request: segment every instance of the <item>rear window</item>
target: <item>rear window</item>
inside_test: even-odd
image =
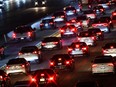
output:
[[[41,23],[46,23],[53,22],[53,19],[46,19],[41,21],[43,22]]]
[[[67,6],[66,11],[72,10],[75,10],[75,8],[73,7],[68,7]]]
[[[78,42],[80,43],[72,43],[71,46],[74,47],[77,45],[79,45],[79,47],[87,46],[86,45],[86,43],[82,42]]]
[[[13,59],[9,60],[7,64],[9,65],[12,64],[21,64],[26,62],[25,59],[19,58],[17,59]]]
[[[93,36],[88,32],[82,32],[78,35],[81,37],[88,37]]]
[[[83,14],[89,14],[94,13],[93,10],[87,10],[83,12],[85,13]]]
[[[32,28],[29,26],[27,27],[18,27],[13,31],[17,33],[22,33],[31,31]]]
[[[33,52],[38,49],[36,48],[38,47],[23,47],[21,50],[21,52],[25,53],[28,52]]]
[[[99,58],[101,59],[98,58],[97,60],[97,57],[94,61],[94,63],[107,63],[112,62],[112,58]]]
[[[43,42],[51,42],[58,41],[60,40],[56,37],[47,37],[49,38],[44,38]]]

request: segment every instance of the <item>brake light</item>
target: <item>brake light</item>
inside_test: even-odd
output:
[[[46,44],[42,42],[43,47],[44,45]]]
[[[77,38],[79,42],[81,38],[78,37],[79,38]]]
[[[109,25],[105,23],[102,25],[107,26]]]
[[[53,66],[54,64],[54,62],[50,62],[50,66]]]
[[[71,22],[75,22],[77,21],[73,19],[72,21],[71,19]]]
[[[70,64],[70,61],[66,61],[66,65]]]
[[[21,55],[23,53],[19,52],[18,55]]]
[[[115,47],[111,46],[109,47],[112,49]]]
[[[114,66],[113,63],[108,63],[108,66]]]
[[[76,45],[76,48],[79,48],[79,45]]]
[[[95,40],[95,37],[94,36],[90,37],[94,40]]]
[[[92,67],[96,67],[97,65],[98,64],[93,64]]]
[[[102,49],[103,53],[107,53],[107,51],[103,49],[103,51]]]
[[[83,47],[82,50],[85,50],[83,51],[87,50],[87,47]]]
[[[92,24],[93,27],[96,27],[98,25],[96,24]]]
[[[0,79],[3,79],[3,76],[0,76]]]
[[[96,34],[100,35],[103,33],[100,32]]]
[[[116,13],[114,11],[112,15],[114,15],[112,16],[116,15]]]
[[[42,72],[41,76],[45,76]]]
[[[66,23],[67,26],[71,25],[69,24],[71,23]]]
[[[52,18],[55,18],[55,16],[52,16]]]
[[[62,29],[59,30],[61,31],[59,32],[64,33],[64,30]]]
[[[21,67],[24,68],[26,66],[22,64]]]
[[[42,26],[44,24],[42,23],[39,25]]]
[[[36,82],[36,79],[34,78],[31,79],[32,82]]]
[[[52,22],[48,23],[52,25],[54,23]]]
[[[103,9],[99,9],[103,12],[105,10]]]
[[[52,81],[54,80],[54,77],[48,77],[50,78],[47,80]]]
[[[28,32],[28,36],[30,37],[31,36],[31,32]]]
[[[58,42],[54,42],[54,44],[58,44]]]
[[[73,10],[74,13],[77,11]]]
[[[13,38],[16,38],[16,34],[14,32],[13,34]]]
[[[68,51],[72,51],[72,48],[68,48]]]
[[[37,51],[32,52],[35,54],[37,54]]]
[[[64,18],[64,16],[61,16],[61,18]]]
[[[79,22],[76,23],[79,25],[81,25],[81,23]]]
[[[72,28],[71,31],[74,32],[77,30],[74,28]]]
[[[9,69],[9,66],[6,66],[6,69]]]

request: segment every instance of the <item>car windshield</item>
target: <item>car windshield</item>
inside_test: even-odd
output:
[[[81,47],[86,46],[86,43],[82,42],[76,42],[78,43],[73,43],[72,42],[71,47],[75,48],[73,47],[76,47],[77,44],[80,48]]]
[[[105,48],[112,48],[110,47],[116,48],[116,43],[109,43],[105,45]]]
[[[67,6],[66,11],[72,10],[75,10],[75,8],[73,7],[68,7]]]
[[[12,59],[8,61],[7,65],[14,64],[20,64],[25,63],[25,60],[20,58],[16,59]]]
[[[93,10],[88,10],[84,11],[84,14],[92,14],[93,12]]]
[[[42,20],[42,23],[46,23],[53,22],[53,19],[46,19]]]
[[[29,27],[17,27],[14,31],[14,32],[19,33],[23,33],[31,31],[31,27],[27,26]]]
[[[35,47],[23,47],[21,50],[22,53],[31,52],[33,52],[37,50],[37,48]]]
[[[96,58],[94,61],[94,63],[108,63],[112,62],[112,58]]]
[[[58,41],[60,40],[56,37],[47,37],[49,38],[44,38],[43,42],[53,42]]]

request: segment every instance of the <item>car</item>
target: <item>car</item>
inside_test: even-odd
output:
[[[87,18],[89,18],[93,20],[94,19],[97,17],[95,12],[92,10],[83,10],[83,14],[87,16]]]
[[[108,21],[105,20],[107,19],[102,18],[104,19],[98,18],[97,18],[93,21],[92,26],[94,28],[101,28],[99,29],[105,33],[110,33],[111,32],[110,25]]]
[[[102,48],[102,54],[107,56],[108,55],[114,57],[116,57],[116,43],[114,42],[108,42],[110,43],[106,43]]]
[[[114,0],[109,0],[109,2],[111,6],[115,6],[116,5],[116,1]]]
[[[2,44],[0,47],[0,59],[4,58],[5,56],[5,48]]]
[[[113,11],[111,15],[111,20],[114,28],[115,26],[116,28],[116,10],[114,11]]]
[[[34,2],[34,6],[38,7],[45,6],[47,2],[46,0],[35,0]]]
[[[65,11],[66,16],[72,16],[76,15],[77,12],[76,11],[75,7],[71,6],[66,7],[64,9],[64,13]]]
[[[102,31],[98,28],[88,28],[88,32],[89,32],[94,35],[95,35],[97,40],[104,40],[104,32]]]
[[[110,29],[111,29],[115,28],[113,26],[113,24],[110,16],[102,16],[101,15],[100,20],[104,20],[104,23],[107,23]]]
[[[53,12],[52,18],[54,21],[55,22],[65,22],[67,20],[66,15],[63,11],[59,11],[54,13]]]
[[[93,10],[96,14],[97,15],[102,15],[107,14],[105,12],[105,8],[104,10],[103,6],[95,6],[94,5]]]
[[[65,25],[60,28],[60,33],[62,38],[66,36],[71,36],[69,37],[73,36],[75,37],[76,35],[77,37],[78,30],[74,25]]]
[[[111,5],[108,0],[101,0],[98,2],[98,6],[103,6],[103,8],[108,9],[110,9]]]
[[[50,49],[62,49],[62,41],[60,37],[45,37],[42,41],[41,46],[41,50],[44,50],[47,49],[45,50]]]
[[[37,84],[32,80],[27,80],[23,81],[16,81],[13,86],[14,87],[39,87],[38,84]]]
[[[11,87],[11,79],[9,75],[8,77],[8,75],[4,70],[0,70],[0,87]]]
[[[79,57],[77,56],[82,55],[85,56],[83,55],[89,56],[89,48],[85,42],[74,42],[69,46],[68,47],[68,54],[73,57]]]
[[[88,81],[78,81],[74,87],[103,87],[96,81],[90,81],[86,80]]]
[[[72,19],[68,21],[67,20],[66,25],[73,25],[77,28],[79,32],[82,31],[83,31],[82,21],[80,20]]]
[[[36,46],[26,46],[22,47],[18,53],[18,58],[25,58],[27,61],[32,62],[40,63],[42,60],[42,53],[40,49]]]
[[[90,19],[91,18],[89,18],[85,15],[79,15],[81,16],[77,16],[76,20],[79,21],[81,20],[82,26],[85,27],[89,27],[90,25],[90,21],[91,23]]]
[[[30,41],[32,41],[36,39],[36,35],[35,30],[37,29],[33,28],[35,29],[31,28],[31,26],[24,25],[22,26],[15,27],[17,28],[13,30],[12,37],[13,40],[22,40],[26,39]]]
[[[23,58],[16,58],[14,59],[10,59],[6,64],[5,68],[5,72],[9,75],[13,74],[17,74],[22,73],[27,74],[31,71],[30,67],[30,63]]]
[[[97,36],[93,35],[87,31],[83,31],[79,33],[77,37],[77,41],[80,42],[85,42],[87,45],[92,46],[96,46],[96,37]]]
[[[50,30],[48,29],[52,30],[50,29],[56,29],[56,25],[53,19],[49,18],[50,19],[43,19],[40,24],[40,30]]]
[[[48,86],[46,85],[55,84],[53,83],[57,84],[58,76],[58,74],[56,72],[51,69],[41,69],[34,71],[31,76],[33,81],[35,81],[35,84],[36,82],[39,86],[39,87],[43,86],[41,87],[44,87],[45,84],[45,87],[50,87],[52,86]]]
[[[113,58],[111,57],[113,56],[96,56],[93,60],[91,65],[92,75],[99,74],[105,74],[110,73],[115,74],[115,62]]]
[[[52,56],[52,59],[51,57],[49,61],[51,62],[49,62],[50,68],[50,69],[57,70],[55,71],[60,70],[68,70],[72,72],[73,71],[75,66],[74,59],[68,54],[56,54]]]

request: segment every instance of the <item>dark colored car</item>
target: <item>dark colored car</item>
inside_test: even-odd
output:
[[[62,42],[61,38],[57,37],[46,37],[42,40],[41,47],[42,50],[49,49],[61,49],[62,47]]]
[[[61,11],[57,11],[59,12],[55,12],[52,16],[53,21],[54,19],[54,22],[65,22],[67,20],[65,12]]]
[[[93,6],[93,11],[98,15],[105,14],[105,8],[104,10],[103,6],[95,6],[94,8]]]
[[[11,80],[7,73],[3,70],[0,70],[0,87],[11,87]]]
[[[77,36],[78,30],[74,25],[65,25],[61,27],[60,30],[61,37],[70,36]]]
[[[27,61],[32,62],[40,63],[42,60],[42,53],[40,49],[36,46],[25,46],[21,48],[18,54],[18,58],[25,58]]]
[[[32,74],[32,78],[39,85],[39,87],[41,87],[41,86],[44,87],[43,85],[45,85],[45,87],[49,87],[49,86],[46,85],[54,84],[54,83],[57,84],[58,75],[56,74],[56,72],[53,71],[52,69],[40,69],[40,70],[36,70],[36,71],[34,71],[34,73]],[[50,87],[52,87],[50,86]]]
[[[94,35],[95,35],[97,40],[104,40],[104,32],[103,32],[98,28],[89,28],[88,31],[89,32]]]
[[[53,56],[50,60],[50,68],[54,70],[68,70],[73,71],[75,66],[74,61],[75,60],[71,57],[69,56],[71,55],[65,54],[57,54],[53,55]]]
[[[52,20],[54,19],[43,19],[41,23],[40,24],[40,30],[43,30],[48,29],[46,30],[51,29],[55,29],[56,27],[56,25],[54,21]]]
[[[12,38],[15,40],[25,40],[23,39],[31,40],[31,41],[36,39],[36,36],[35,29],[31,28],[31,26],[25,26],[27,25],[23,26],[20,26],[15,28],[17,29],[13,30]]]
[[[20,81],[14,82],[16,83],[12,86],[15,87],[39,87],[38,84],[37,85],[34,81],[30,80],[32,81],[26,80],[28,81]]]
[[[74,42],[69,46],[68,47],[68,54],[72,56],[72,57],[76,57],[80,55],[84,55],[88,56],[89,54],[89,48],[86,44],[85,42]]]

